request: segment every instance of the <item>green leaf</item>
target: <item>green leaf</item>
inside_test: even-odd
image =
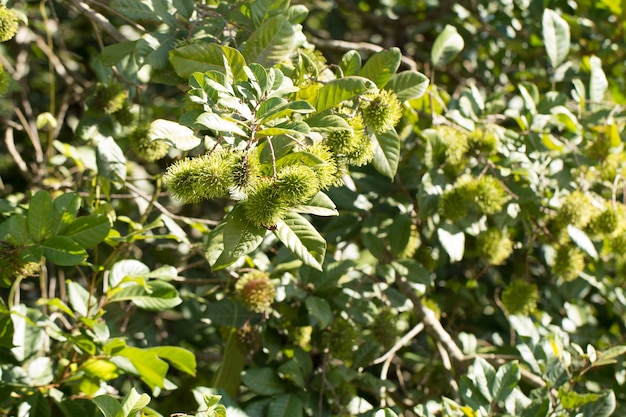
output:
[[[422,97],[427,90],[429,84],[429,80],[424,74],[414,71],[404,71],[393,76],[385,86],[385,89],[393,91],[401,102]]]
[[[240,52],[236,49],[226,46],[221,46],[215,43],[202,42],[200,43],[195,43],[171,50],[169,53],[169,59],[177,74],[183,78],[187,78],[191,75],[196,72],[218,71],[227,75],[232,74],[233,82],[242,81],[248,79],[244,69],[246,61]]]
[[[319,113],[314,116],[304,120],[309,126],[312,131],[327,133],[328,132],[343,130],[352,130],[346,119],[340,116],[331,114],[319,114]]]
[[[260,104],[256,114],[259,124],[264,124],[272,120],[279,118],[286,117],[293,113],[306,114],[316,111],[314,107],[306,101],[302,100],[290,101],[289,102],[281,98],[276,97],[272,97]]]
[[[284,245],[307,265],[322,271],[322,265],[326,250],[326,242],[316,229],[303,217],[296,213],[288,213],[285,218],[277,223],[274,233]]]
[[[241,205],[236,205],[224,220],[225,224],[223,231],[223,240],[224,248],[219,257],[211,267],[215,270],[225,268],[243,256],[247,255],[259,246],[266,234],[267,230],[251,224],[246,220],[244,209]]]
[[[133,55],[138,41],[126,41],[109,45],[104,48],[101,53],[101,57],[103,65],[108,66],[113,66],[117,64],[129,56]]]
[[[192,15],[195,10],[194,0],[173,0],[173,4],[177,11],[179,15],[183,17],[188,20]]]
[[[178,123],[162,119],[158,119],[151,122],[148,134],[149,140],[164,140],[168,142],[177,149],[184,151],[190,150],[201,144],[201,139],[195,136],[194,132],[189,128]]]
[[[0,223],[0,240],[7,240],[7,236],[12,236],[12,242],[18,245],[25,245],[29,242],[30,236],[27,217],[20,213],[11,215],[6,221]]]
[[[28,404],[27,417],[51,417],[51,411],[50,406],[48,402],[48,398],[44,397],[42,393],[36,390],[35,393],[27,397],[24,404]],[[20,410],[24,410],[24,407],[20,407]]]
[[[206,258],[209,265],[214,265],[224,251],[224,234],[223,232],[226,225],[226,221],[222,221],[213,229],[209,233],[207,237],[207,244],[204,253],[205,258]]]
[[[115,0],[111,6],[116,11],[133,20],[142,20],[159,21],[159,18],[152,8],[143,1],[133,0]]]
[[[352,50],[345,53],[338,64],[343,72],[344,77],[355,75],[358,75],[361,68],[361,64],[362,62],[360,54],[356,50]]]
[[[127,259],[116,262],[110,270],[109,278],[109,288],[116,288],[126,277],[135,278],[140,278],[148,276],[150,269],[140,261],[131,259]]]
[[[73,222],[76,218],[81,205],[81,198],[75,193],[66,193],[57,197],[53,202],[54,210],[54,216],[51,227],[51,231],[54,235],[61,229]]]
[[[300,205],[294,208],[294,212],[295,211],[302,214],[311,214],[319,216],[335,216],[339,214],[334,203],[331,198],[322,192],[318,192],[309,202]]]
[[[310,132],[308,124],[302,121],[297,120],[295,121],[290,121],[282,123],[272,127],[268,127],[260,130],[256,132],[256,137],[260,138],[262,137],[284,135],[293,135],[297,136],[306,135]]]
[[[385,409],[379,410],[374,414],[374,417],[398,417],[398,416],[392,409],[386,408]]]
[[[124,182],[126,178],[126,159],[124,153],[112,137],[106,137],[98,142],[96,150],[96,160],[99,175],[108,180],[114,182]]]
[[[268,408],[267,417],[303,417],[303,404],[299,397],[294,394],[286,393],[273,398]]]
[[[268,19],[251,34],[242,48],[242,53],[247,63],[257,63],[267,67],[271,67],[278,64],[287,58],[296,49],[296,33],[292,25],[287,18],[281,15],[277,15]]]
[[[366,62],[360,70],[358,75],[366,78],[372,80],[379,89],[383,88],[396,72],[400,64],[402,55],[398,48],[395,47],[388,50],[383,50],[372,55]]]
[[[438,35],[433,44],[431,52],[431,61],[434,66],[437,67],[443,66],[447,64],[464,48],[464,41],[462,36],[460,35],[455,27],[447,24],[443,31]]]
[[[376,87],[371,81],[365,78],[356,76],[351,76],[344,78],[333,80],[325,84],[317,91],[316,95],[312,97],[309,101],[316,109],[318,113],[338,105],[344,101],[351,99]]]
[[[43,190],[40,190],[31,197],[27,217],[27,221],[30,237],[35,242],[39,242],[49,236],[53,218],[53,203],[51,198],[47,191]]]
[[[564,19],[560,17],[558,13],[550,9],[545,9],[542,18],[542,31],[545,48],[552,67],[557,68],[564,60],[568,54],[570,46],[570,29],[568,24]]]
[[[174,286],[164,281],[152,280],[146,286],[142,285],[133,285],[121,288],[111,292],[109,302],[131,301],[139,307],[149,311],[161,311],[170,309],[178,305],[182,302],[177,290]]]
[[[86,259],[88,255],[85,249],[71,238],[64,236],[54,236],[42,242],[39,246],[43,251],[43,255],[51,262],[58,265],[67,266],[77,265],[81,263]]]
[[[123,416],[128,417],[135,417],[139,411],[148,405],[151,400],[150,396],[145,393],[139,394],[133,386],[122,402]]]
[[[271,396],[281,394],[286,391],[286,386],[273,369],[266,367],[261,368],[248,368],[241,376],[242,382],[253,392],[260,395]]]
[[[149,386],[154,390],[155,387],[164,388],[165,376],[169,368],[168,364],[157,356],[156,353],[150,352],[146,350],[134,347],[126,347],[120,351],[112,358],[114,359],[119,356],[126,358],[131,362],[140,378]]]
[[[225,132],[234,134],[245,137],[250,137],[246,132],[242,130],[239,124],[221,117],[219,115],[212,112],[205,112],[200,114],[194,122],[208,129],[213,130],[219,132]]]
[[[66,282],[68,295],[68,301],[74,312],[83,317],[90,317],[97,308],[97,301],[95,297],[91,295],[83,286],[76,282],[67,280],[69,281]]]
[[[333,317],[332,311],[330,306],[328,302],[324,299],[319,297],[313,296],[308,296],[305,300],[305,305],[309,314],[309,321],[312,326],[317,326],[321,328],[324,328],[331,324]]]
[[[605,74],[602,68],[602,61],[596,56],[591,56],[589,59],[590,70],[589,95],[589,100],[596,103],[601,102],[604,100],[605,93],[609,85]]]
[[[400,140],[394,128],[380,133],[371,134],[374,153],[373,166],[377,171],[393,180],[397,171],[400,155]]]
[[[257,0],[252,3],[250,9],[253,22],[256,28],[267,19],[278,14],[285,14],[289,5],[289,0]]]
[[[92,214],[88,216],[79,218],[72,222],[69,226],[62,230],[61,234],[70,238],[84,248],[89,248],[94,246],[103,241],[107,236],[111,228],[108,218],[103,215]]]
[[[616,400],[615,393],[611,390],[606,392],[597,400],[584,406],[582,409],[583,417],[608,417],[612,415],[616,409]]]
[[[190,351],[181,347],[167,346],[161,346],[145,349],[156,354],[161,358],[166,360],[175,368],[190,375],[195,376],[197,367],[195,355]]]
[[[14,327],[10,312],[7,308],[3,300],[0,298],[0,348],[5,348],[9,349],[13,348]]]
[[[519,365],[517,361],[511,361],[499,367],[497,371],[490,391],[495,402],[505,401],[509,397],[520,380],[521,376]]]

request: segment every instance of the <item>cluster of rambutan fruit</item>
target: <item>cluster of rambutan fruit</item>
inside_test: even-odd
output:
[[[173,197],[185,203],[193,203],[216,198],[232,198],[241,201],[249,222],[255,226],[271,229],[293,208],[307,203],[318,193],[342,182],[341,178],[349,165],[358,166],[369,163],[374,157],[371,135],[392,129],[401,118],[401,105],[393,92],[383,90],[376,93],[369,93],[360,98],[358,108],[349,114],[346,109],[337,111],[346,118],[351,129],[330,131],[322,140],[310,145],[294,143],[293,153],[307,156],[302,158],[284,158],[267,162],[262,160],[260,148],[256,143],[251,143],[243,150],[228,146],[217,146],[202,155],[182,159],[169,166],[164,175],[164,181]]]

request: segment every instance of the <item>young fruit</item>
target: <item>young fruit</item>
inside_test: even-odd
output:
[[[5,42],[13,38],[15,35],[19,26],[17,16],[12,10],[3,5],[0,8],[0,42]]]
[[[495,228],[491,228],[480,234],[477,239],[477,247],[479,255],[490,265],[500,265],[509,257],[513,250],[513,243],[508,236],[504,235],[500,229]]]
[[[235,285],[235,290],[245,305],[252,311],[258,313],[263,313],[269,310],[273,302],[276,295],[276,289],[270,278],[268,273],[261,271],[252,271],[244,274],[238,279]]]
[[[136,154],[146,161],[156,161],[166,156],[171,146],[166,142],[162,140],[153,140],[148,137],[149,126],[139,126],[131,132],[128,138],[131,147]]]
[[[280,198],[289,206],[296,206],[310,200],[319,190],[319,184],[314,171],[306,165],[289,165],[280,169],[277,175],[276,190]]]
[[[520,279],[514,279],[502,293],[501,299],[508,312],[513,315],[518,314],[526,316],[536,310],[537,304],[539,297],[538,289],[536,285]]]
[[[103,84],[98,84],[96,88],[94,100],[94,108],[107,114],[113,114],[123,108],[127,99],[127,93],[119,83],[112,83],[107,85]]]
[[[391,129],[396,125],[402,116],[402,107],[394,92],[387,90],[382,90],[377,93],[373,93],[364,95],[361,107],[361,112],[366,125],[370,129],[375,133],[381,133]]]
[[[248,197],[243,203],[246,217],[250,223],[258,227],[270,229],[276,226],[279,221],[283,219],[290,207],[280,196],[278,188],[275,181],[271,178],[267,177],[263,177],[255,181],[249,188],[248,193]]]

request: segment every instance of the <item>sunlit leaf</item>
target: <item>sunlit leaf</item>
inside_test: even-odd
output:
[[[436,67],[443,66],[449,63],[464,47],[464,40],[455,27],[450,25],[447,25],[439,34],[435,40],[431,52],[431,62]]]
[[[542,28],[543,38],[547,55],[553,68],[558,67],[564,60],[569,53],[570,43],[570,29],[568,24],[556,11],[549,9],[545,9],[543,13],[542,22]]]
[[[322,269],[322,265],[326,250],[326,242],[316,229],[303,217],[296,213],[288,213],[285,218],[277,223],[274,233],[283,244],[292,252],[306,264],[320,270]]]

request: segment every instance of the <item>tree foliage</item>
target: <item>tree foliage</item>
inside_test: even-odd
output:
[[[0,2],[0,122],[3,134],[0,173],[0,416],[207,416],[607,416],[624,414],[626,226],[624,127],[624,11],[620,2],[450,2],[337,0],[320,2],[152,0]]]

